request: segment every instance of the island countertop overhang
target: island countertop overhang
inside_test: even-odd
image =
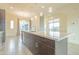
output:
[[[71,35],[67,33],[66,33],[59,37],[55,37],[47,34],[44,32],[31,32],[23,31],[21,32],[25,32],[29,34],[35,35],[41,37],[46,38],[51,40],[60,41],[69,37]]]

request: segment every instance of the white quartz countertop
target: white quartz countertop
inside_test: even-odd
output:
[[[34,35],[35,35],[46,38],[57,41],[60,41],[69,37],[70,36],[72,35],[69,33],[62,34],[60,37],[54,37],[45,33],[37,32],[26,32]],[[25,32],[27,31],[22,31]]]

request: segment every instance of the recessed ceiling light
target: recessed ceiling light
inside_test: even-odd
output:
[[[35,20],[37,17],[38,16],[35,16]]]
[[[49,7],[48,12],[51,13],[52,11],[52,7]]]
[[[42,13],[41,11],[40,16],[43,16],[43,12]]]
[[[33,20],[33,17],[30,19]]]
[[[13,12],[18,16],[26,17],[30,17],[32,15],[30,13],[25,11],[26,12],[22,11],[17,11],[19,10]]]
[[[45,6],[41,6],[41,8],[45,8]]]
[[[15,8],[11,6],[10,9],[11,9]]]

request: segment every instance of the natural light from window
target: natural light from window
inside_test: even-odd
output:
[[[60,35],[60,30],[59,32],[60,25],[59,18],[55,18],[57,19],[53,19],[49,21],[49,35],[53,36],[54,37],[59,37]]]
[[[12,19],[10,22],[10,29],[14,29],[14,21]]]

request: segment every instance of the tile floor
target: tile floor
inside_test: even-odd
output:
[[[21,37],[6,37],[6,39],[5,44],[1,45],[3,44],[0,44],[0,55],[32,55],[32,53],[28,50],[30,49],[27,49],[24,45],[23,43],[22,45],[22,41]],[[79,45],[71,44],[73,43],[68,43],[68,55],[79,55]]]
[[[68,43],[68,55],[79,55],[79,45],[71,43]]]
[[[21,37],[7,37],[5,43],[6,44],[0,45],[0,55],[31,55],[32,54],[22,43]]]

